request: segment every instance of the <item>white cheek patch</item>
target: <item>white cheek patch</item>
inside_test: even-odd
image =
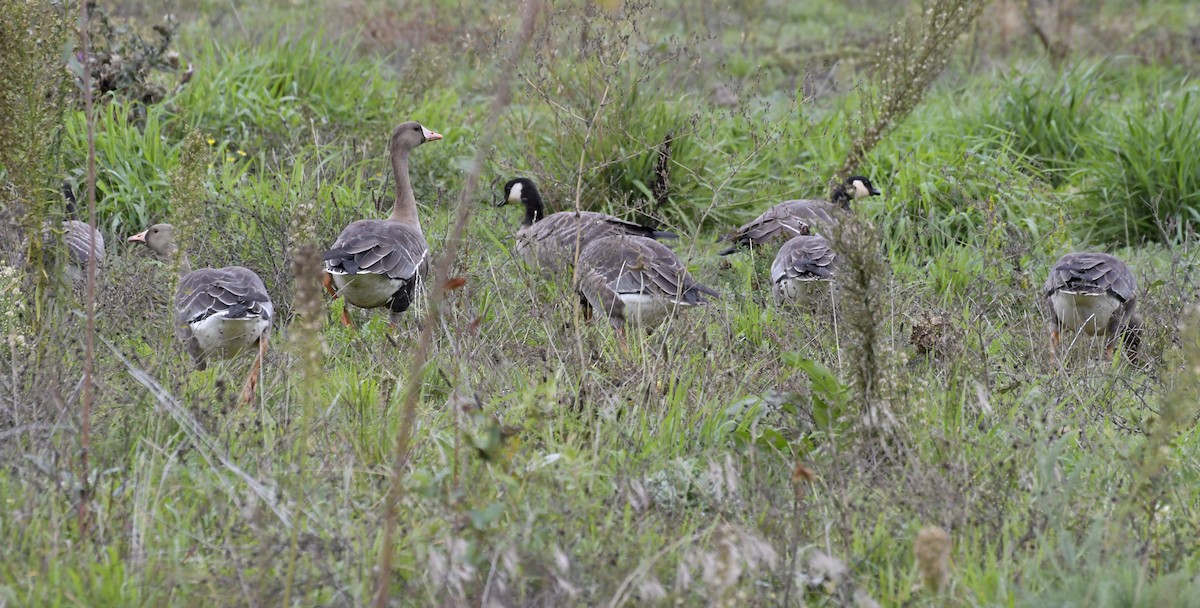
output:
[[[520,201],[522,196],[523,184],[519,182],[513,185],[509,191],[507,198],[508,201]]]
[[[861,180],[854,180],[854,184],[855,188],[854,193],[855,198],[861,198],[866,197],[870,195],[869,189],[865,186]]]

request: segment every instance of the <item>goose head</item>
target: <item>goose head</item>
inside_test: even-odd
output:
[[[389,146],[391,153],[395,155],[402,152],[406,153],[426,142],[440,140],[444,137],[440,134],[432,131],[415,121],[409,121],[400,124],[393,130]]]
[[[159,257],[167,258],[175,254],[176,248],[173,237],[173,226],[169,224],[155,224],[143,231],[128,238],[128,242],[138,242],[146,246]]]
[[[853,175],[846,178],[846,180],[834,190],[832,197],[832,202],[840,205],[844,208],[848,208],[851,200],[855,200],[871,196],[877,196],[882,194],[871,182],[867,177],[859,175]]]
[[[510,180],[504,185],[501,200],[497,206],[502,206],[510,202],[521,203],[526,211],[526,226],[544,218],[544,204],[534,182],[528,178],[521,177]]]

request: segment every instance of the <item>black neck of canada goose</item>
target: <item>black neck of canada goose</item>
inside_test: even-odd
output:
[[[544,203],[536,186],[532,180],[527,178],[515,178],[507,183],[504,190],[505,202],[519,200],[525,208],[525,215],[521,225],[528,227],[545,218],[545,208]]]
[[[66,202],[65,209],[67,218],[75,218],[77,211],[77,200],[72,187],[69,182],[64,181],[62,185],[62,193]]]

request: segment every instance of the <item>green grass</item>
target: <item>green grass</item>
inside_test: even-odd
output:
[[[1180,316],[1195,300],[1198,151],[1195,87],[1183,59],[1127,61],[1079,49],[1075,68],[1056,74],[1025,44],[999,50],[993,22],[980,22],[977,63],[956,62],[914,114],[869,155],[863,170],[886,193],[855,208],[877,226],[889,273],[881,279],[879,396],[896,422],[888,434],[864,429],[856,387],[852,318],[773,308],[766,277],[773,252],[718,259],[717,236],[783,198],[818,198],[847,150],[857,99],[872,90],[852,65],[880,29],[868,16],[894,9],[870,1],[854,11],[824,2],[776,10],[765,5],[717,14],[687,2],[638,12],[638,29],[619,16],[595,16],[589,37],[626,33],[581,53],[579,8],[562,8],[518,67],[497,63],[506,46],[485,42],[516,30],[513,17],[438,1],[409,24],[378,5],[364,9],[396,32],[344,31],[348,13],[324,5],[240,7],[236,20],[215,2],[185,16],[180,53],[198,67],[195,78],[141,116],[114,102],[97,105],[97,213],[110,246],[97,291],[99,377],[87,471],[81,471],[77,431],[84,328],[70,296],[46,302],[48,324],[33,332],[14,301],[0,301],[0,327],[28,340],[0,343],[0,535],[0,605],[367,605],[372,596],[401,401],[420,321],[411,313],[393,331],[381,315],[352,310],[359,330],[340,327],[341,301],[328,305],[320,374],[302,374],[292,252],[305,241],[325,247],[350,220],[384,216],[394,188],[384,149],[392,124],[413,117],[447,137],[413,152],[412,171],[424,229],[438,256],[475,149],[489,148],[465,243],[451,270],[469,281],[448,297],[421,383],[412,455],[405,471],[390,589],[397,605],[850,605],[855,588],[885,606],[1195,606],[1200,493],[1196,317]],[[572,289],[520,264],[510,250],[518,212],[492,206],[500,183],[517,173],[535,176],[554,209],[571,208],[578,179],[582,206],[659,221],[685,235],[674,248],[696,276],[724,296],[650,335],[632,332],[626,357],[603,321],[577,326]],[[195,371],[171,331],[167,269],[123,238],[172,214],[170,184],[191,127],[212,139],[204,180],[196,265],[244,264],[263,276],[278,315],[257,405],[236,406],[246,358]],[[1065,250],[1110,248],[1136,270],[1146,323],[1144,367],[1104,361],[1086,340],[1053,362],[1038,293],[1049,265]],[[922,588],[911,540],[926,525],[942,526],[952,539],[950,580],[940,595]],[[797,103],[797,68],[824,51],[844,55],[839,91]],[[85,172],[85,118],[72,109],[47,156],[79,184]],[[495,141],[480,141],[498,71],[519,83]],[[673,130],[671,186],[662,209],[648,202],[659,142]],[[844,582],[797,587],[817,577],[818,550],[847,566]],[[933,314],[945,339],[927,355],[909,337]],[[1196,10],[1170,3],[1138,16],[1198,24]],[[715,105],[711,86],[732,81],[741,85],[737,107]],[[133,371],[142,369],[179,405],[155,397]],[[83,488],[90,488],[88,530],[78,527]],[[1151,220],[1154,209],[1181,220],[1164,232]],[[813,483],[796,485],[797,464],[815,472]],[[402,47],[414,30],[426,46]]]

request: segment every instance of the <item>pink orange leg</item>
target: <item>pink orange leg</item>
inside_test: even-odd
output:
[[[244,386],[241,396],[240,403],[244,405],[251,403],[256,395],[256,389],[264,358],[266,354],[268,343],[268,337],[265,333],[260,339],[258,353],[249,375],[246,380]]]
[[[331,274],[327,272],[323,272],[322,282],[325,288],[332,298],[336,299],[338,296]]]

